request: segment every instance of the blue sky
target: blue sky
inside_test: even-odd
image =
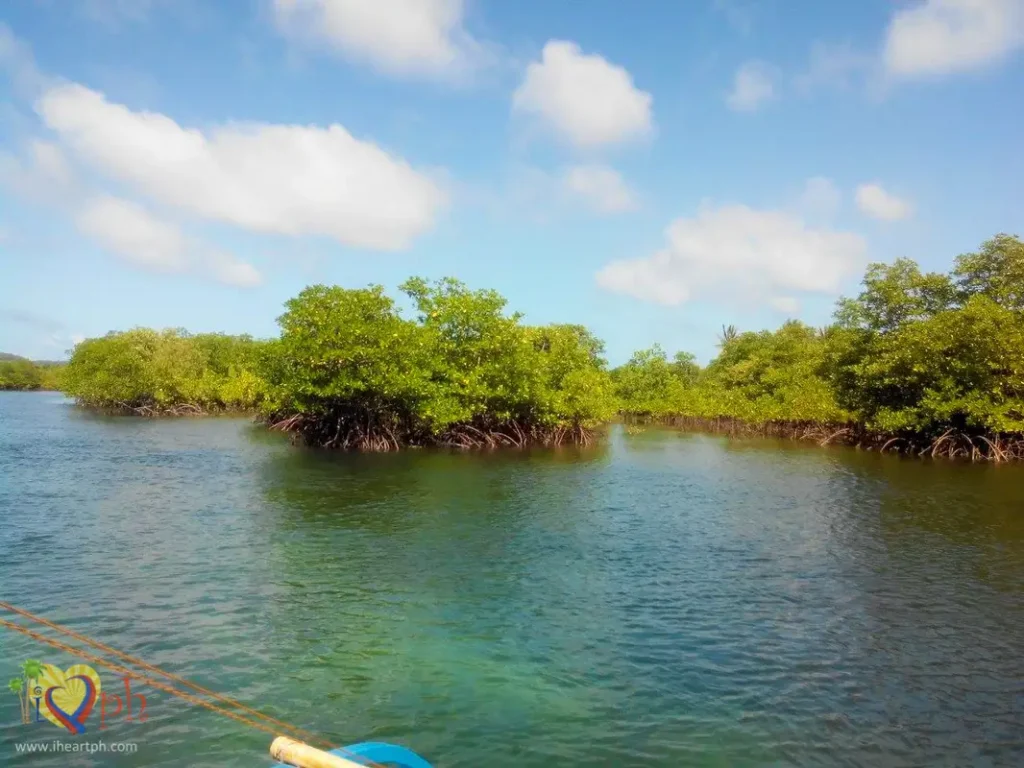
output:
[[[583,322],[605,339],[612,364],[655,342],[709,359],[721,324],[760,330],[795,316],[814,324],[826,323],[837,295],[855,292],[866,263],[908,256],[937,271],[996,232],[1024,232],[1024,0],[869,0],[841,3],[800,0],[587,1],[499,0],[27,0],[5,4],[0,22],[0,350],[57,359],[79,338],[140,325],[272,335],[284,301],[312,282],[395,287],[409,275],[455,276],[475,287],[496,287],[531,322]]]

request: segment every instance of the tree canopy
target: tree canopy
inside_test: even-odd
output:
[[[952,432],[966,437],[1024,436],[1024,245],[1018,237],[999,235],[983,244],[977,252],[959,256],[949,274],[925,272],[911,259],[868,266],[859,295],[838,301],[832,325],[819,331],[792,320],[777,330],[739,333],[732,325],[722,329],[718,355],[697,373],[674,374],[660,348],[642,352],[612,373],[623,413],[647,416],[739,420],[756,425],[786,423],[854,424],[863,432],[933,441]]]
[[[61,376],[63,365],[58,363],[44,362],[36,362],[19,356],[6,353],[0,353],[0,390],[57,390],[61,388]]]
[[[485,445],[589,439],[590,431],[617,414],[652,419],[730,420],[750,425],[847,425],[852,433],[933,441],[954,432],[968,439],[1016,436],[1024,440],[1024,243],[1018,238],[1000,234],[956,260],[949,273],[927,272],[910,259],[868,266],[858,295],[838,300],[832,324],[821,330],[791,319],[775,331],[743,331],[723,325],[715,358],[702,368],[687,351],[669,357],[659,345],[636,352],[625,364],[609,371],[602,342],[581,325],[530,325],[494,290],[474,290],[454,279],[409,279],[399,287],[414,310],[408,318],[382,287],[310,286],[285,304],[278,338],[262,341],[248,337],[137,328],[77,344],[64,377],[64,390],[84,404],[152,412],[234,409],[258,410],[271,424],[297,431],[313,444],[378,449],[431,444]],[[0,364],[0,381],[32,382],[33,371],[17,360]]]

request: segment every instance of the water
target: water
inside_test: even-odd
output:
[[[101,417],[76,410],[54,394],[0,393],[0,596],[342,743],[369,739],[401,742],[443,766],[885,766],[1024,765],[1024,468],[933,463],[768,441],[739,442],[656,430],[629,437],[620,430],[596,450],[470,455],[414,451],[399,455],[347,456],[298,449],[242,419],[143,420]],[[50,723],[21,725],[16,697],[0,690],[0,765],[267,766],[268,736],[146,688],[147,722],[113,721],[105,731],[65,737]],[[56,739],[137,743],[134,755],[19,755],[15,744]],[[75,658],[0,628],[0,683],[29,656],[67,667]],[[105,690],[121,683],[101,668]]]

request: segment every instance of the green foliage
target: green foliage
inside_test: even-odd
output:
[[[5,353],[0,353],[0,390],[45,390],[56,391],[61,389],[61,378],[64,366],[60,363],[48,362],[34,362],[22,357]]]
[[[732,326],[723,327],[717,357],[702,371],[691,367],[689,376],[673,374],[660,348],[636,353],[630,362],[612,372],[621,409],[626,413],[659,416],[686,416],[704,419],[732,418],[755,424],[774,422],[858,423],[874,432],[932,438],[951,430],[966,434],[1024,435],[1024,245],[1019,238],[999,234],[974,253],[960,256],[950,274],[926,273],[911,259],[868,266],[859,296],[838,301],[834,325],[818,331],[793,320],[774,332],[740,333]],[[693,363],[688,355],[676,359]]]
[[[720,353],[705,369],[701,370],[689,353],[678,353],[671,364],[659,346],[636,353],[628,363],[612,372],[622,411],[628,414],[655,417],[683,416],[704,419],[730,418],[757,423],[772,421],[810,421],[831,422],[847,420],[848,415],[839,408],[826,381],[820,374],[825,345],[822,336],[814,329],[793,320],[774,332],[740,333],[730,326],[721,338]]]
[[[1024,242],[999,234],[974,253],[959,256],[950,274],[924,272],[911,259],[869,266],[858,296],[838,301],[834,323],[821,331],[793,320],[774,331],[740,332],[733,326],[723,326],[717,356],[703,369],[688,352],[669,358],[659,346],[637,352],[626,364],[608,372],[602,342],[579,325],[528,326],[494,290],[472,290],[456,280],[409,279],[401,286],[416,314],[407,319],[382,288],[309,287],[287,303],[278,340],[258,341],[245,337],[136,329],[80,343],[63,373],[17,359],[0,361],[0,387],[38,388],[60,377],[65,391],[87,405],[165,410],[181,406],[259,409],[284,421],[297,418],[318,444],[371,445],[373,435],[389,444],[442,442],[453,433],[536,435],[597,426],[618,412],[652,418],[734,419],[753,424],[785,423],[858,424],[875,433],[931,437],[952,430],[971,435],[1024,435]]]
[[[42,388],[42,369],[30,361],[25,359],[0,360],[0,390],[34,390]]]
[[[984,295],[1001,306],[1013,310],[1024,310],[1024,242],[1017,238],[1002,233],[982,244],[979,252],[958,256],[953,272],[963,300],[976,295]]]
[[[463,424],[479,429],[497,429],[513,423],[523,430],[594,426],[614,414],[614,405],[601,343],[582,327],[569,325],[526,327],[518,314],[506,315],[504,298],[490,289],[473,291],[450,277],[432,284],[415,277],[400,286],[418,311],[415,319],[405,319],[379,285],[361,290],[312,285],[286,304],[287,311],[279,319],[281,335],[263,371],[270,385],[269,410],[337,421],[337,432],[385,430],[395,440],[426,443]]]
[[[329,414],[341,407],[353,408],[388,422],[404,421],[428,409],[423,402],[429,395],[429,372],[425,366],[427,353],[424,334],[421,329],[401,318],[393,302],[378,285],[363,290],[318,285],[307,288],[286,303],[287,311],[278,320],[282,333],[265,362],[265,375],[270,385],[269,407],[275,410],[319,416]]]
[[[666,353],[658,344],[648,349],[637,351],[627,363],[612,372],[615,393],[620,402],[620,408],[627,414],[647,417],[660,418],[686,414],[688,395],[694,379],[699,372],[693,370],[694,365],[692,356],[677,356],[676,363],[669,363]]]
[[[856,335],[844,330],[833,338],[833,382],[839,399],[870,428],[885,432],[909,432],[932,435],[951,429],[1001,433],[1024,433],[1024,318],[1018,310],[1008,309],[984,295],[975,295],[961,305],[904,324],[885,334]]]
[[[141,327],[124,332],[115,332],[99,338],[88,339],[76,345],[69,363],[62,376],[62,390],[83,404],[96,407],[164,410],[187,405],[201,409],[252,408],[262,400],[266,386],[254,372],[260,344],[245,336],[235,337],[218,334],[192,335],[180,329],[157,331]]]
[[[748,332],[739,334],[723,345],[719,355],[707,368],[699,387],[693,415],[705,418],[732,417],[752,422],[793,421],[837,422],[846,420],[849,416],[839,408],[827,382],[820,374],[824,353],[824,340],[817,330],[797,321],[789,321],[776,331]]]
[[[951,275],[922,274],[915,263],[903,260],[888,268],[875,264],[869,270],[860,296],[840,302],[836,325],[829,337],[825,367],[838,400],[870,428],[884,432],[935,435],[951,429],[976,433],[1014,434],[1024,432],[1024,414],[1021,399],[1024,394],[1024,244],[1018,238],[1002,235],[983,243],[979,252],[958,257]]]
[[[507,432],[515,442],[592,428],[614,416],[615,402],[601,342],[580,325],[526,326],[518,314],[506,314],[504,297],[491,290],[471,290],[453,278],[431,283],[415,277],[401,286],[418,314],[407,320],[379,285],[356,290],[315,284],[288,301],[279,321],[281,336],[269,342],[217,334],[192,335],[182,330],[135,329],[84,341],[75,348],[63,379],[64,390],[86,405],[152,412],[237,408],[258,409],[275,423],[298,424],[312,442],[332,446],[377,447],[440,441],[453,430],[462,430],[460,444],[466,444],[468,433]]]
[[[936,273],[922,273],[916,263],[908,259],[900,259],[889,265],[877,263],[868,267],[863,283],[864,289],[856,299],[841,299],[837,304],[836,319],[838,326],[849,328],[860,328],[879,333],[895,330],[908,322],[929,317],[953,304],[957,295],[954,283],[948,276]]]
[[[518,406],[517,412],[546,426],[580,425],[590,429],[615,416],[616,406],[612,385],[603,356],[603,343],[582,326],[570,324],[557,324],[527,329],[526,337],[529,342],[521,369],[522,375],[533,386],[522,391],[529,398]]]

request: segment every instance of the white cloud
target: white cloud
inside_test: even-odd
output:
[[[755,111],[776,96],[775,89],[776,72],[774,68],[762,62],[752,61],[744,64],[738,69],[735,75],[732,91],[728,94],[726,100],[729,107],[736,111]]]
[[[752,304],[767,302],[777,308],[790,306],[789,292],[839,293],[841,282],[863,266],[866,249],[865,241],[855,233],[809,228],[801,218],[785,212],[756,210],[743,205],[728,205],[720,207],[702,207],[694,218],[677,218],[666,230],[667,246],[649,257],[611,262],[598,273],[597,281],[603,288],[660,304],[677,305],[692,299],[726,299]]]
[[[1016,49],[1024,46],[1024,0],[925,0],[913,6],[894,13],[887,30],[883,53],[884,66],[891,75],[905,77],[937,75],[980,68],[1003,58]]]
[[[31,49],[14,35],[8,26],[0,20],[0,72],[6,73],[11,79],[15,87],[22,95],[34,93],[42,86],[44,79],[37,69]]]
[[[210,248],[205,254],[202,264],[216,280],[225,284],[241,287],[254,287],[262,283],[262,276],[254,266],[238,259],[225,251]]]
[[[356,139],[340,125],[321,127],[254,123],[229,124],[206,131],[184,127],[160,113],[133,111],[122,105],[110,103],[99,93],[74,83],[49,89],[35,105],[43,120],[84,162],[159,202],[199,216],[258,232],[292,235],[324,235],[347,245],[385,250],[403,249],[416,237],[430,229],[447,196],[434,181],[372,143]]]
[[[622,177],[615,169],[602,165],[578,165],[565,169],[561,179],[563,187],[568,193],[583,200],[593,209],[603,213],[617,213],[636,209],[639,205],[635,194]]]
[[[56,144],[38,139],[31,139],[20,154],[0,152],[0,185],[29,200],[46,203],[64,203],[77,193],[77,187],[73,172],[63,151]]]
[[[574,42],[551,40],[544,47],[540,61],[529,64],[523,81],[513,95],[513,110],[536,115],[572,144],[582,147],[593,147],[621,142],[645,136],[652,132],[652,95],[636,88],[628,71],[595,54],[584,54]]]
[[[912,215],[913,209],[910,203],[886,191],[880,184],[871,183],[858,186],[856,193],[856,201],[859,209],[867,215],[877,219],[892,221],[908,218]]]
[[[294,38],[324,42],[351,59],[367,62],[389,75],[442,78],[460,77],[482,63],[484,51],[482,46],[469,35],[463,26],[464,0],[274,0],[274,13],[279,29]]]
[[[800,304],[798,300],[793,297],[785,296],[777,296],[770,299],[769,303],[772,308],[781,313],[794,316],[799,312]]]
[[[259,273],[250,265],[239,261],[229,254],[209,249],[189,241],[177,227],[157,218],[138,203],[110,196],[100,196],[88,200],[76,215],[75,222],[79,230],[106,249],[128,262],[147,270],[168,273],[179,273],[193,270],[207,273],[222,283],[243,287],[258,285],[261,280]]]
[[[842,193],[831,179],[824,177],[813,177],[806,181],[805,186],[798,203],[799,210],[808,217],[818,219],[830,219],[837,213],[842,201]]]
[[[76,224],[80,231],[92,238],[107,249],[130,262],[148,269],[170,272],[185,271],[187,263],[185,239],[178,229],[155,218],[145,208],[130,201],[108,196],[91,199],[76,216]]]

